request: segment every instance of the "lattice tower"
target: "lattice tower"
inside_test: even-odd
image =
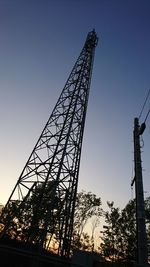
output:
[[[95,49],[98,39],[94,30],[88,33],[85,43],[57,102],[26,164],[10,196],[2,214],[1,222],[5,225],[0,238],[8,236],[15,239],[21,240],[24,242],[31,243],[48,249],[55,240],[57,244],[58,255],[69,256],[70,250],[73,227],[73,221],[78,182],[83,135],[88,101],[91,79],[94,55]]]

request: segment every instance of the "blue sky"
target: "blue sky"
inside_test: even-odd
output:
[[[130,186],[133,166],[133,127],[134,117],[138,117],[150,87],[150,0],[58,0],[0,0],[0,106],[0,120],[1,124],[0,143],[0,202],[5,204],[52,110],[60,94],[74,64],[84,44],[87,33],[95,28],[100,41],[96,49],[90,94],[84,136],[78,190],[91,191],[101,198],[105,208],[107,200],[112,201],[121,208],[131,199],[131,190]],[[142,149],[143,170],[143,178],[145,197],[150,195],[150,166],[149,162],[150,140],[150,116],[147,120],[147,126],[143,135],[144,145]],[[149,99],[141,117],[140,123],[143,122],[150,106],[150,99]]]

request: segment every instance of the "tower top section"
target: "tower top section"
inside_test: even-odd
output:
[[[87,37],[86,42],[87,47],[91,47],[92,46],[96,47],[98,42],[98,38],[96,34],[95,29],[92,30],[92,31],[88,33]]]

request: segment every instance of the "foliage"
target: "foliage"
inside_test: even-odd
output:
[[[48,228],[49,233],[54,232],[54,228],[56,228],[56,216],[57,218],[56,210],[58,210],[58,205],[59,205],[57,196],[54,193],[54,186],[51,181],[45,188],[42,184],[36,185],[34,189],[32,195],[28,194],[23,201],[13,201],[8,204],[4,210],[2,218],[3,218],[3,223],[5,226],[5,231],[7,235],[11,237],[11,239],[17,239],[26,241],[30,241],[36,243],[38,240],[44,228],[44,225],[47,214],[50,216],[49,209],[53,201],[53,208],[50,212],[56,213],[52,215],[53,220]]]
[[[137,244],[136,239],[136,205],[135,200],[130,200],[127,204],[124,209],[120,210],[114,207],[114,202],[107,202],[109,210],[110,211],[104,212],[105,221],[106,225],[103,226],[102,237],[101,235],[102,242],[100,246],[103,255],[111,260],[116,261],[135,261],[136,259]],[[150,197],[145,199],[145,214],[147,234],[148,244],[150,241]]]
[[[90,220],[94,217],[95,218],[99,218],[102,214],[101,203],[101,199],[97,197],[96,196],[96,195],[90,192],[87,192],[87,193],[83,190],[77,194],[76,204],[75,209],[74,220],[73,239],[72,249],[77,249],[75,248],[86,250],[92,250],[93,242],[92,238],[85,232],[84,231],[85,227]],[[93,230],[92,229],[94,235],[94,228]],[[97,226],[95,223],[95,227]]]
[[[6,235],[12,239],[16,239],[33,243],[38,243],[38,241],[44,228],[44,224],[48,215],[51,219],[51,223],[47,227],[48,234],[47,237],[47,244],[50,244],[51,241],[57,243],[57,237],[59,234],[59,214],[62,209],[61,196],[58,197],[56,194],[55,185],[51,182],[45,187],[41,184],[36,185],[32,191],[32,194],[27,195],[23,201],[13,201],[9,203],[3,213],[3,225],[5,225],[5,231]],[[92,235],[92,239],[89,234],[84,231],[86,225],[90,219],[94,218],[97,222],[93,223],[92,234],[93,236],[99,218],[102,212],[101,205],[101,199],[97,197],[94,193],[88,192],[83,191],[77,194],[75,210],[74,217],[73,240],[73,244],[72,249],[77,248],[87,250],[92,250],[94,247],[94,240]]]
[[[114,202],[107,202],[108,207],[110,210],[111,211],[104,212],[104,214],[106,225],[102,226],[104,230],[100,232],[103,234],[102,239],[101,249],[103,253],[104,257],[106,257],[110,259],[110,260],[114,260],[114,261],[119,258],[120,254],[120,249],[121,243],[120,236],[120,221],[121,217],[119,209],[114,207]]]
[[[105,212],[105,219],[106,225],[103,226],[104,230],[101,232],[103,233],[102,240],[101,248],[104,255],[106,257],[114,261],[124,260],[125,261],[131,261],[135,260],[136,254],[135,256],[136,246],[136,234],[135,207],[135,201],[133,200],[127,204],[125,208],[121,211],[119,209],[114,207],[114,202],[107,202],[110,211]]]
[[[132,201],[129,201],[125,208],[122,210],[121,217],[121,232],[122,242],[123,246],[122,247],[123,253],[122,257],[123,255],[124,260],[129,261],[134,261],[136,258],[136,251],[137,247],[136,242],[136,211],[135,200],[130,200]]]
[[[90,192],[85,192],[83,190],[77,194],[74,217],[72,241],[72,251],[75,249],[94,251],[95,244],[94,243],[94,234],[95,230],[99,225],[101,216],[104,215],[105,223],[101,232],[101,241],[100,248],[102,255],[112,261],[135,261],[137,248],[136,241],[136,207],[135,199],[129,201],[125,207],[121,210],[117,207],[114,206],[114,202],[107,202],[108,210],[104,212],[101,207],[101,198]],[[57,243],[57,235],[59,228],[59,212],[61,212],[61,197],[56,195],[55,184],[50,183],[45,187],[41,184],[35,187],[32,195],[28,195],[26,199],[22,202],[16,201],[9,202],[6,211],[4,207],[3,216],[1,220],[0,229],[1,233],[3,231],[3,227],[7,227],[9,223],[9,227],[7,230],[7,235],[15,239],[16,237],[20,240],[36,242],[44,228],[44,224],[47,215],[54,219],[52,220],[47,229],[49,234],[48,237],[50,243],[50,241],[53,233],[55,237],[52,241]],[[148,243],[150,243],[150,197],[145,199],[145,212],[146,224]],[[91,224],[91,235],[86,231],[86,226]],[[52,206],[54,207],[50,210],[48,209]],[[37,205],[39,208],[37,211]]]

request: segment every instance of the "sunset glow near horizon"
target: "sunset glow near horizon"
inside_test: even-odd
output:
[[[52,0],[48,1],[36,0],[25,1],[21,0],[2,0],[0,4],[1,11],[0,48],[0,71],[1,75],[0,84],[0,119],[1,123],[0,154],[0,203],[5,204],[9,197],[36,143],[51,113],[85,41],[88,32],[94,28],[99,38],[98,44],[96,48],[84,135],[80,169],[78,191],[84,190],[93,192],[101,199],[104,207],[106,207],[106,201],[114,201],[115,206],[123,208],[131,198],[131,181],[134,175],[133,150],[133,136],[134,118],[139,116],[143,104],[150,87],[150,69],[149,65],[150,59],[150,36],[149,32],[150,24],[150,2],[146,0],[128,1],[110,0],[102,1],[94,0],[68,1]],[[142,159],[143,173],[143,180],[145,197],[150,196],[150,165],[149,161],[150,141],[150,115],[146,123],[146,129],[143,135]],[[142,123],[150,107],[150,99],[149,97],[139,122]]]

